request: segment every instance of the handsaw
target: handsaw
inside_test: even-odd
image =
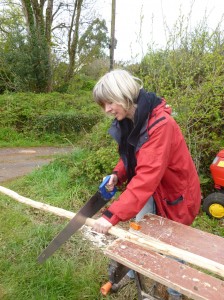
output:
[[[42,263],[48,258],[63,244],[79,229],[84,225],[87,218],[91,218],[93,216],[113,197],[117,190],[115,186],[112,192],[107,191],[106,186],[111,176],[109,175],[105,177],[105,178],[101,184],[100,183],[99,189],[89,200],[76,214],[70,221],[62,231],[58,234],[42,252],[37,259],[39,263]]]

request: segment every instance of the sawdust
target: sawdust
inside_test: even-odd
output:
[[[111,235],[107,235],[99,233],[93,230],[91,227],[87,226],[84,225],[81,230],[83,235],[83,239],[91,241],[94,247],[101,249],[105,248],[106,247],[112,243],[112,242],[117,238]]]

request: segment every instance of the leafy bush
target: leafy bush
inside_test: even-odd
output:
[[[115,143],[109,134],[108,131],[110,127],[111,123],[111,119],[103,115],[100,122],[99,122],[94,126],[92,128],[90,132],[86,134],[84,138],[78,141],[78,145],[83,148],[87,149],[91,151],[95,151],[99,149],[99,147],[110,147],[113,149],[115,146],[116,148]]]
[[[100,148],[97,150],[89,153],[83,161],[78,164],[73,168],[70,169],[70,175],[73,179],[77,178],[77,175],[85,176],[86,180],[90,182],[93,181],[97,182],[101,182],[104,176],[111,174],[112,171],[117,162],[118,158],[118,155],[116,149],[112,149],[110,147],[106,148]]]
[[[85,93],[73,95],[56,93],[46,94],[20,93],[9,93],[4,95],[0,95],[0,107],[1,112],[0,127],[3,128],[11,128],[14,132],[24,136],[24,139],[31,137],[39,141],[41,135],[42,142],[46,136],[46,141],[49,142],[49,133],[55,140],[55,134],[58,135],[58,139],[61,140],[61,137],[66,135],[66,137],[73,141],[79,132],[83,131],[89,131],[91,127],[97,123],[103,115],[101,111],[92,99],[92,96],[90,92],[85,92]]]
[[[112,171],[117,162],[119,157],[117,149],[117,144],[108,133],[108,129],[110,125],[111,121],[109,118],[103,118],[101,122],[97,123],[91,130],[91,131],[84,136],[77,144],[80,147],[86,150],[86,155],[84,159],[79,163],[70,169],[70,175],[72,179],[76,178],[81,175],[85,177],[90,182],[96,181],[100,182],[105,175],[111,174]]]
[[[42,132],[53,133],[57,133],[57,134],[74,132],[87,131],[91,128],[99,121],[101,115],[93,114],[86,115],[88,114],[70,113],[56,113],[58,114],[48,115],[44,115],[37,118],[34,122],[34,131],[36,131],[40,133]]]
[[[81,74],[79,75],[77,74],[70,82],[67,91],[67,93],[77,93],[77,91],[92,91],[96,82],[96,81],[89,77],[85,75]]]

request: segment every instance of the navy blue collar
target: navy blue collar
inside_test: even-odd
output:
[[[147,92],[143,89],[141,89],[139,95],[137,99],[137,108],[135,112],[134,119],[134,124],[133,128],[128,137],[127,142],[135,147],[137,146],[137,143],[139,139],[139,135],[142,128],[148,118],[150,118],[152,112],[154,108],[158,106],[162,102],[161,98],[157,97],[156,94],[151,92]]]

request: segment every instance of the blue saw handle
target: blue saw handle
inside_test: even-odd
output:
[[[108,177],[107,175],[101,184],[100,183],[99,189],[101,194],[104,199],[108,200],[112,198],[115,194],[117,190],[117,189],[115,186],[113,190],[109,192],[108,190],[107,192],[106,186],[110,179],[110,175],[108,175]]]

